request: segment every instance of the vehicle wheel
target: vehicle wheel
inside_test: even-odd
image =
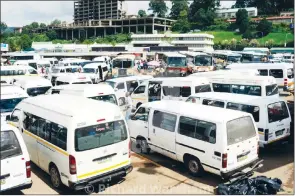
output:
[[[145,154],[149,154],[151,149],[150,149],[146,140],[145,139],[141,139],[139,142],[140,146],[140,149],[141,153]]]
[[[191,156],[186,159],[186,163],[185,163],[191,175],[197,177],[198,175],[198,177],[202,175],[204,170],[200,162],[196,157]]]
[[[50,176],[51,182],[53,186],[53,187],[58,189],[61,188],[62,184],[59,172],[56,166],[52,166],[50,169]]]

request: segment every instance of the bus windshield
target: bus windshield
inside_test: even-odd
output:
[[[115,95],[111,94],[112,95],[106,95],[98,96],[90,97],[88,98],[93,99],[95,100],[107,102],[112,103],[118,105],[116,99]]]
[[[1,113],[8,112],[12,112],[16,105],[24,99],[26,98],[24,97],[20,97],[22,98],[17,98],[5,99],[1,99],[0,105],[0,109]]]
[[[207,56],[204,55],[200,56],[196,56],[195,59],[195,65],[198,66],[211,66],[212,64],[212,58],[211,56]]]
[[[183,67],[186,66],[186,58],[184,57],[168,57],[167,64],[169,66],[179,67]]]
[[[241,58],[242,57],[236,56],[228,56],[228,61],[231,62],[240,62]]]
[[[127,69],[132,67],[132,62],[134,61],[130,60],[114,60],[113,63],[113,68],[122,68]]]
[[[126,126],[123,120],[119,120],[119,121],[108,122],[81,128],[76,129],[75,134],[75,150],[78,152],[99,148],[110,145],[114,144],[127,140],[128,136]]]

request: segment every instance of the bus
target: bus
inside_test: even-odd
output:
[[[136,61],[136,56],[134,55],[119,55],[112,60],[111,72],[111,78],[122,77],[136,75],[136,72],[138,72],[136,68],[137,68],[135,61]]]
[[[243,52],[249,52],[262,53],[266,55],[268,55],[270,51],[268,48],[261,48],[249,47],[245,47],[243,50]]]
[[[268,55],[264,53],[250,52],[237,52],[242,55],[241,62],[244,63],[266,62],[268,61]],[[264,59],[266,60],[263,60]]]
[[[187,65],[186,55],[180,54],[176,52],[167,52],[165,53],[157,53],[158,58],[158,60],[160,56],[162,56],[161,63],[165,68],[165,72],[163,73],[167,76],[184,76],[188,75],[188,72],[191,71]]]
[[[241,61],[242,55],[231,51],[216,51],[212,52],[212,57],[214,58],[215,62],[215,64],[222,64],[226,66],[227,65],[231,63],[237,63]]]
[[[271,48],[270,51],[271,54],[285,53],[294,54],[294,48]]]
[[[198,52],[178,52],[181,54],[185,55],[187,59],[187,63],[189,67],[192,63],[194,71],[202,72],[203,71],[211,71],[215,70],[215,68],[213,64],[213,59],[212,55],[206,54],[208,53]]]
[[[16,53],[11,53],[10,55],[10,59],[8,60],[14,60],[12,61],[21,60],[40,60],[41,58],[40,54],[38,54],[34,52],[14,52]]]

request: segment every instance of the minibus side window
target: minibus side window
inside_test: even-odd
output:
[[[145,92],[145,86],[140,86],[132,93],[137,94],[141,94]]]
[[[261,96],[261,86],[244,85],[231,85],[232,89],[232,93],[241,94],[257,96]]]
[[[266,69],[260,69],[262,70],[258,70],[259,74],[259,75],[264,76],[268,76],[268,70]]]
[[[61,148],[62,149],[66,150],[67,140],[67,129],[64,127],[55,123],[51,122],[50,131],[51,136],[50,138],[50,142],[55,145]]]
[[[225,92],[230,93],[230,85],[228,84],[223,84],[213,83],[213,91],[216,92]]]
[[[119,90],[121,89],[125,89],[124,84],[125,83],[119,83],[116,88]]]
[[[187,136],[193,138],[195,138],[195,130],[197,121],[198,120],[187,117],[181,116],[179,121],[178,132],[179,134]]]
[[[226,108],[227,109],[237,110],[245,112],[252,114],[253,118],[254,118],[255,122],[259,122],[260,118],[259,119],[260,110],[258,106],[254,106],[250,105],[240,104],[236,103],[228,102]]]
[[[277,84],[272,84],[274,85],[267,85],[266,88],[266,95],[269,96],[275,95],[279,93],[278,91],[278,87]]]
[[[126,83],[127,87],[127,91],[129,92],[133,92],[136,87],[138,86],[138,82],[136,81],[127,81]]]
[[[172,114],[170,114],[163,112],[155,110],[153,116],[153,126],[166,130],[172,132],[174,132],[175,129],[177,116]]]
[[[189,97],[191,94],[191,87],[180,87],[180,93],[181,97]]]
[[[186,102],[195,103],[196,103],[196,100],[200,100],[200,98],[198,97],[189,97],[186,101]]]
[[[144,107],[140,107],[132,119],[137,120],[145,121],[146,122],[148,121],[149,109],[148,109]]]
[[[195,89],[195,93],[206,92],[211,92],[211,88],[209,84],[208,85],[204,85],[196,86]]]
[[[28,69],[29,74],[37,74],[37,71],[36,71],[32,69]]]
[[[275,78],[283,78],[283,70],[281,69],[270,69],[269,71],[269,75],[274,77]]]
[[[204,98],[202,104],[204,105],[213,106],[217,107],[224,108],[225,104],[224,102],[220,101],[205,99]]]
[[[181,92],[180,87],[173,87],[163,86],[163,92],[164,96],[180,97]]]

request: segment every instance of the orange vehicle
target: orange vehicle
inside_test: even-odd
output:
[[[191,71],[187,64],[186,56],[178,53],[176,52],[165,52],[167,53],[157,54],[159,55],[157,56],[162,55],[162,59],[161,57],[162,63],[161,63],[165,68],[165,75],[168,76],[185,76],[192,72]]]

